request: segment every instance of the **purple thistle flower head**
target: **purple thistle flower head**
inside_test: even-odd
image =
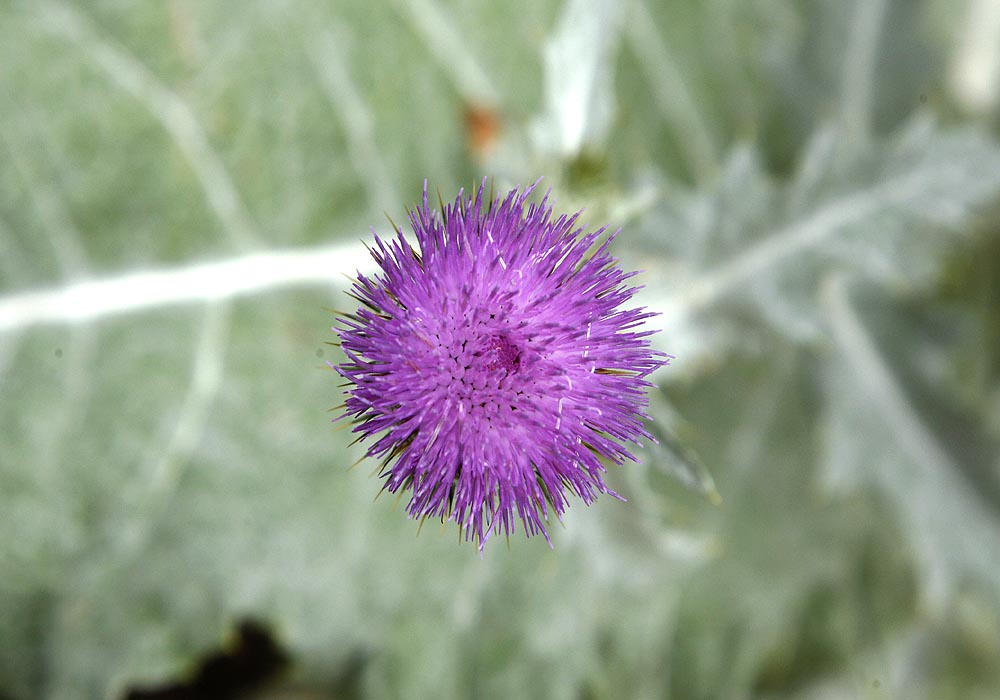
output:
[[[652,331],[638,330],[652,314],[640,308],[622,308],[637,289],[625,284],[635,274],[622,271],[608,252],[614,233],[601,240],[606,228],[588,234],[576,226],[579,215],[552,217],[547,196],[539,203],[526,202],[535,186],[494,199],[484,199],[485,180],[474,197],[459,197],[439,212],[429,207],[425,182],[422,206],[409,213],[416,249],[401,234],[385,242],[376,235],[372,254],[381,270],[374,278],[359,275],[350,293],[362,307],[340,319],[339,335],[347,361],[335,368],[350,383],[343,418],[352,417],[360,440],[373,440],[366,455],[382,460],[383,490],[411,493],[406,511],[413,517],[451,519],[481,547],[493,533],[511,534],[519,517],[527,537],[541,532],[551,544],[545,525],[551,513],[562,519],[569,491],[589,505],[600,492],[615,495],[603,482],[604,460],[619,464],[633,457],[625,445],[650,436],[643,426],[648,374],[671,359],[649,347]]]

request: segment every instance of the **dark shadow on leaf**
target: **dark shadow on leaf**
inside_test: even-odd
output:
[[[276,675],[288,665],[288,657],[264,626],[252,620],[244,620],[238,625],[231,648],[212,652],[199,664],[190,680],[177,682],[169,682],[153,687],[134,687],[128,690],[124,696],[125,700],[223,700],[240,697],[274,679]]]

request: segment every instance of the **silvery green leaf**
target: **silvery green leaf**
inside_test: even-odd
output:
[[[948,450],[918,407],[900,373],[901,369],[878,342],[870,320],[862,316],[843,278],[833,277],[827,282],[823,292],[835,357],[827,366],[827,422],[824,438],[824,466],[830,478],[839,485],[875,482],[899,512],[923,569],[924,591],[929,603],[940,610],[969,575],[988,584],[1000,596],[1000,481],[995,474],[972,472],[974,460],[988,459],[987,455]],[[899,320],[885,313],[877,315],[881,328],[893,323],[897,329],[885,342],[920,343],[919,338],[907,339]],[[961,446],[974,442],[973,425],[962,425]],[[987,451],[985,443],[976,449]]]
[[[0,6],[0,693],[14,700],[123,696],[126,688],[183,682],[244,616],[262,620],[293,660],[288,691],[309,697],[726,698],[995,698],[1000,687],[994,546],[1000,396],[995,369],[995,217],[999,184],[995,107],[970,126],[962,84],[990,64],[969,28],[981,0],[610,2],[420,0],[309,2],[15,0]],[[350,433],[330,425],[325,410],[343,401],[326,361],[338,362],[328,307],[345,307],[345,276],[372,264],[358,240],[388,230],[418,198],[424,178],[446,195],[494,174],[499,189],[545,176],[560,209],[584,208],[587,224],[623,226],[614,252],[643,273],[644,303],[663,313],[656,342],[677,359],[658,374],[651,412],[661,445],[643,447],[640,464],[609,470],[608,482],[627,502],[603,499],[551,525],[557,548],[514,540],[481,558],[435,522],[418,529],[379,488]]]
[[[667,220],[653,212],[640,228],[651,244],[665,220],[682,233],[664,241],[676,259],[672,276],[650,285],[649,302],[677,323],[716,309],[748,305],[783,333],[800,340],[814,339],[820,331],[817,312],[818,283],[829,271],[847,271],[893,289],[918,289],[930,283],[956,238],[970,231],[1000,190],[1000,150],[985,134],[974,129],[954,130],[941,129],[925,118],[919,118],[885,144],[874,144],[862,150],[829,132],[819,132],[791,183],[779,188],[763,170],[755,153],[739,150],[731,157],[716,186],[695,197],[681,193],[678,205],[666,205]]]

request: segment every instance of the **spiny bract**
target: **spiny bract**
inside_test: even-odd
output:
[[[622,271],[608,252],[614,233],[601,242],[605,227],[590,234],[575,226],[579,215],[552,217],[547,195],[539,204],[526,202],[534,186],[494,199],[484,198],[484,188],[437,211],[429,207],[425,183],[423,203],[408,216],[418,245],[415,250],[401,233],[385,242],[376,235],[372,254],[381,270],[374,278],[359,274],[350,294],[362,305],[356,313],[343,315],[337,328],[347,360],[335,369],[350,382],[343,417],[352,417],[361,440],[374,439],[366,454],[382,460],[384,490],[411,492],[407,510],[412,517],[451,519],[479,546],[498,531],[510,535],[519,516],[526,535],[544,534],[550,510],[560,519],[567,507],[567,490],[590,504],[600,492],[616,495],[604,484],[602,458],[618,464],[633,457],[623,444],[649,436],[643,425],[648,375],[670,358],[651,349],[648,330],[639,330],[650,314],[641,308],[622,309],[636,290],[624,283],[635,274]]]

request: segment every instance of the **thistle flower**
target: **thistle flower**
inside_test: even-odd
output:
[[[588,505],[602,492],[618,497],[603,483],[604,460],[619,464],[634,458],[625,445],[650,436],[643,426],[648,375],[671,358],[649,348],[651,331],[637,330],[651,314],[640,308],[622,309],[636,290],[624,283],[635,274],[622,271],[607,251],[616,234],[605,236],[606,227],[588,234],[576,227],[579,214],[552,218],[547,195],[539,204],[526,202],[535,186],[494,199],[484,199],[484,188],[437,211],[429,207],[425,182],[423,204],[408,215],[418,245],[414,249],[401,232],[387,242],[376,236],[372,254],[381,270],[375,277],[359,275],[350,293],[362,305],[355,313],[341,316],[337,330],[347,361],[335,368],[349,383],[343,418],[352,417],[360,440],[374,440],[366,454],[382,461],[383,490],[411,493],[406,511],[414,518],[452,519],[480,547],[498,531],[510,536],[519,517],[527,537],[541,532],[552,545],[545,527],[551,513],[561,520],[570,491]]]

